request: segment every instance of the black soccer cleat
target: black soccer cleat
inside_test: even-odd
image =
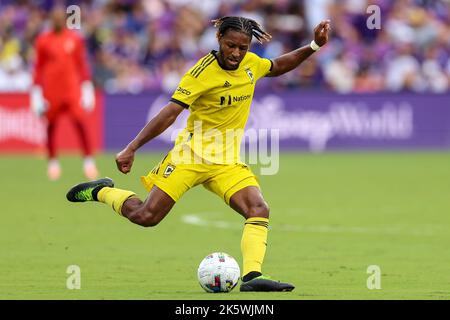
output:
[[[97,197],[98,191],[104,187],[114,187],[114,183],[112,179],[108,178],[104,178],[97,180],[78,184],[71,188],[68,192],[66,196],[67,200],[73,202],[98,201]]]
[[[269,277],[261,275],[261,276],[255,278],[246,282],[242,282],[240,288],[240,292],[289,292],[294,290],[295,286],[291,284],[273,280]]]

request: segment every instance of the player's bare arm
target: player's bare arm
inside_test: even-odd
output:
[[[153,119],[149,121],[146,125],[130,143],[121,151],[116,156],[116,163],[118,170],[125,174],[130,172],[134,159],[135,152],[142,146],[165,131],[168,127],[172,125],[180,113],[185,109],[181,106],[170,101]]]
[[[283,55],[273,60],[273,66],[271,72],[266,76],[270,77],[274,77],[279,76],[292,70],[299,66],[303,62],[315,52],[309,44],[300,48]],[[314,30],[314,41],[320,48],[328,42],[329,33],[331,28],[329,20],[324,20],[317,25]]]

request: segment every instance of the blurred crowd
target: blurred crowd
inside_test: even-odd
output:
[[[311,1],[291,0],[81,0],[64,2],[65,5],[76,4],[81,8],[81,33],[86,41],[94,81],[97,87],[111,93],[137,93],[147,90],[162,90],[169,93],[173,91],[181,77],[201,56],[213,49],[217,49],[216,32],[210,21],[221,16],[238,15],[252,18],[259,22],[273,37],[271,42],[261,45],[254,41],[251,50],[264,57],[273,58],[312,41],[314,28],[322,19],[331,19],[332,33],[329,44],[294,71],[277,78],[263,79],[260,84],[278,90],[289,88],[303,88],[335,91],[342,93],[354,92],[405,91],[441,93],[450,90],[450,0],[317,0]],[[31,84],[34,55],[33,44],[38,34],[48,27],[48,14],[53,5],[62,4],[56,0],[1,0],[0,5],[0,91],[27,91]]]

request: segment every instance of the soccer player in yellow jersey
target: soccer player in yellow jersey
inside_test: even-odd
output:
[[[244,128],[247,120],[256,83],[261,77],[275,77],[293,70],[328,41],[330,21],[322,21],[314,30],[314,40],[309,44],[272,60],[261,58],[248,50],[253,36],[260,42],[269,41],[271,36],[263,30],[257,22],[246,18],[229,16],[213,21],[218,30],[217,35],[219,50],[213,51],[201,59],[185,74],[170,101],[115,158],[118,169],[125,174],[130,172],[136,151],[143,145],[166,130],[183,110],[188,109],[190,113],[186,128],[179,134],[174,147],[166,156],[142,181],[149,193],[145,201],[141,201],[133,192],[115,188],[112,180],[107,178],[75,185],[67,194],[67,199],[73,202],[96,201],[105,203],[132,222],[145,227],[155,226],[167,215],[178,199],[189,189],[199,184],[218,195],[232,208],[245,218],[241,247],[243,258],[243,273],[240,291],[293,291],[294,285],[273,280],[262,274],[261,266],[265,255],[268,228],[269,208],[262,195],[256,178],[249,168],[239,160],[239,148]]]

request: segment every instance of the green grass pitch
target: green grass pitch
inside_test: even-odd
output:
[[[83,181],[80,157],[68,156],[62,158],[63,176],[57,183],[46,180],[46,162],[41,158],[26,156],[2,156],[0,232],[0,299],[293,299],[450,299],[450,153],[373,153],[281,154],[279,174],[271,176],[259,176],[263,193],[271,208],[269,242],[263,271],[275,278],[294,283],[297,289],[290,293],[241,293],[236,289],[228,294],[209,294],[203,291],[197,282],[196,271],[201,258],[214,251],[224,251],[234,256],[241,265],[240,243],[243,219],[224,204],[221,199],[200,186],[186,193],[162,223],[155,228],[142,228],[117,215],[105,205],[97,203],[72,204],[66,201],[65,193],[73,184]],[[145,194],[138,177],[148,172],[161,158],[162,154],[138,154],[132,173],[123,175],[116,171],[113,154],[98,156],[101,173],[114,179],[117,187],[134,190],[143,198]],[[81,270],[81,290],[66,289],[68,265],[78,265]],[[368,290],[367,284],[369,265],[378,265],[381,271],[381,289]]]

